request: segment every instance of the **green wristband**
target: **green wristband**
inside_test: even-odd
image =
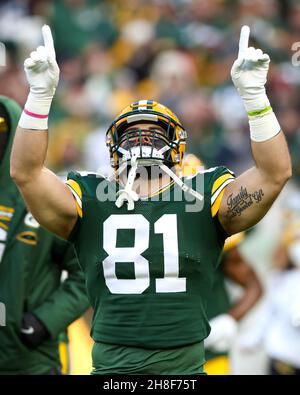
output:
[[[261,110],[259,110],[247,112],[247,115],[250,117],[254,117],[263,115],[268,112],[272,110],[272,108],[270,104],[269,106],[268,106]]]

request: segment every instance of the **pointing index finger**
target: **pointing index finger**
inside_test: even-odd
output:
[[[239,49],[238,58],[242,58],[248,47],[249,37],[250,33],[250,29],[249,26],[245,25],[241,28],[241,30],[239,42]]]
[[[55,50],[54,45],[53,39],[50,27],[48,25],[44,25],[42,28],[42,32],[44,43],[44,44],[46,51],[48,57],[54,59],[56,58]]]

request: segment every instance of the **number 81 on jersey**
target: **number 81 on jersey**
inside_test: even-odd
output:
[[[104,249],[108,255],[103,262],[103,270],[106,284],[111,293],[116,294],[142,294],[150,285],[150,278],[149,261],[141,255],[144,252],[149,248],[150,224],[148,220],[141,214],[130,214],[126,215],[112,215],[106,219],[103,225],[103,245]],[[154,233],[163,235],[164,257],[164,277],[155,279],[155,287],[156,293],[186,292],[186,277],[179,277],[179,260],[178,247],[177,218],[176,214],[165,214],[154,223]],[[120,229],[131,229],[135,230],[134,247],[116,247],[117,241],[117,231]],[[116,275],[116,264],[124,262],[133,262],[135,277],[134,279],[118,279]]]

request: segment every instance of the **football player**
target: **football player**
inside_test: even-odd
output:
[[[211,329],[209,336],[205,340],[205,354],[206,358],[205,371],[209,374],[213,374],[217,375],[224,374],[230,374],[230,363],[228,354],[235,338],[237,335],[238,323],[249,311],[257,302],[261,297],[263,290],[261,283],[255,272],[242,255],[239,250],[240,243],[244,241],[245,236],[245,232],[241,232],[226,239],[221,262],[216,271],[210,298],[208,299],[207,314]],[[234,282],[233,283],[240,285],[243,289],[242,295],[235,303],[231,303],[230,296],[225,283],[226,278]]]
[[[44,43],[25,60],[25,71],[30,87],[30,92],[21,117],[15,139],[11,159],[11,173],[35,218],[46,228],[73,243],[85,274],[89,297],[94,310],[92,336],[95,342],[93,349],[94,374],[130,373],[143,374],[194,374],[203,372],[204,354],[203,340],[209,335],[209,325],[204,311],[225,238],[257,223],[266,213],[291,175],[290,159],[284,135],[266,96],[265,85],[270,58],[259,49],[248,48],[249,30],[248,26],[242,27],[238,57],[231,70],[232,79],[242,98],[249,118],[251,143],[255,165],[237,178],[225,167],[217,167],[203,171],[188,179],[182,179],[175,169],[180,167],[184,153],[187,134],[177,116],[163,105],[151,100],[140,100],[125,108],[108,129],[107,141],[116,175],[113,183],[95,174],[71,172],[66,185],[44,166],[47,149],[48,127],[47,122],[51,104],[60,77],[50,27],[43,26]],[[199,203],[197,210],[189,210],[187,204],[192,198]]]
[[[59,335],[66,330],[69,324],[80,316],[89,306],[85,290],[84,276],[80,268],[72,246],[42,228],[27,210],[18,190],[9,175],[9,159],[14,135],[21,112],[21,108],[12,100],[0,95],[0,302],[5,308],[4,317],[0,317],[0,374],[62,374],[62,360],[59,354]],[[64,270],[68,273],[68,277],[61,283],[61,277]]]
[[[267,374],[274,375],[300,375],[300,290],[299,286],[300,280],[300,221],[295,216],[295,211],[292,217],[283,225],[281,237],[273,253],[273,269],[269,272],[266,284],[266,296],[255,317],[254,322],[243,335],[239,338],[239,345],[242,352],[256,352],[263,345],[266,355],[268,364]]]

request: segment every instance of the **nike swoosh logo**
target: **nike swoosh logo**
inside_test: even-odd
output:
[[[34,329],[32,326],[28,328],[21,328],[21,332],[24,334],[25,334],[29,335],[34,333]]]

